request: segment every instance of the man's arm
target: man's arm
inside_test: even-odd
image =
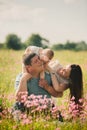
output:
[[[50,86],[46,80],[42,79],[39,81],[39,86],[43,88],[51,94],[52,96],[57,97],[62,97],[63,96],[63,92],[59,92],[55,91],[55,89],[51,86]]]

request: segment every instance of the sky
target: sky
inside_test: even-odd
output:
[[[87,42],[87,0],[0,0],[0,41],[1,43],[5,41],[7,35],[10,34],[15,34],[19,37],[20,37],[22,41],[26,41],[29,36],[33,33],[38,34],[42,37],[43,37],[49,40],[51,44],[58,43],[63,43],[67,41],[67,40],[76,42],[83,41]]]

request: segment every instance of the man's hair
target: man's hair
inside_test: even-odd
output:
[[[25,66],[26,65],[31,65],[31,59],[35,56],[37,55],[34,53],[30,53],[32,54],[24,54],[22,58],[22,60]]]

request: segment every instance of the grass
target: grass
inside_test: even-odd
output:
[[[23,52],[23,51],[5,50],[0,50],[0,95],[4,93],[8,96],[10,95],[11,96],[7,104],[10,106],[12,105],[12,102],[10,101],[14,100],[14,96],[12,97],[15,93],[14,85],[17,74],[21,72],[21,59]],[[2,119],[4,120],[0,120],[0,130],[13,130],[11,129],[18,130],[29,130],[27,129],[36,130],[70,130],[86,130],[87,126],[87,120],[86,123],[76,122],[67,122],[61,123],[57,121],[46,121],[40,120],[37,122],[32,122],[34,123],[28,126],[23,126],[16,124],[12,119],[12,121],[9,119]],[[72,51],[55,51],[55,54],[54,59],[58,59],[60,63],[64,65],[64,66],[68,64],[74,64],[72,63],[78,64],[82,67],[83,75],[84,91],[84,95],[86,95],[87,93],[87,60],[86,55],[87,57],[87,51],[76,52]],[[66,92],[65,90],[63,97],[61,98],[56,98],[56,104],[62,104],[63,100],[67,98],[69,94],[69,90],[67,90]],[[13,127],[14,125],[14,129]]]

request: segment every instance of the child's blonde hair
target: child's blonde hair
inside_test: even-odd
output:
[[[54,53],[51,49],[47,48],[45,49],[43,49],[42,54],[48,57],[50,61],[53,57],[54,55]]]
[[[31,52],[30,47],[27,47],[24,53],[25,54],[30,54]]]

